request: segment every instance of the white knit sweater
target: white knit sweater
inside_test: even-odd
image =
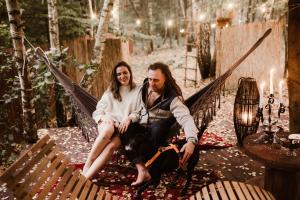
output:
[[[120,93],[122,100],[120,101],[114,98],[112,93],[109,89],[103,94],[100,100],[97,104],[96,109],[93,113],[93,118],[97,124],[101,118],[105,116],[105,118],[109,118],[115,121],[120,122],[126,118],[126,117],[130,116],[132,122],[137,122],[139,118],[138,114],[138,110],[140,109],[139,97],[138,96],[140,89],[139,87],[136,87],[130,91],[130,87],[128,86],[121,86],[120,89]]]

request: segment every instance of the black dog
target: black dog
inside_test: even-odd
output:
[[[151,176],[151,180],[147,181],[137,188],[134,197],[136,199],[142,199],[141,195],[144,190],[151,186],[153,189],[160,184],[161,174],[172,171],[177,169],[177,176],[174,181],[178,180],[180,176],[184,175],[186,170],[187,175],[186,179],[187,179],[185,184],[181,191],[181,195],[185,195],[190,184],[192,179],[192,175],[195,167],[199,159],[199,153],[200,149],[199,145],[196,145],[193,153],[186,163],[185,170],[180,167],[180,159],[183,153],[178,153],[173,149],[169,149],[161,153],[152,163],[149,168],[149,172]],[[138,148],[141,146],[148,146],[145,144],[146,138],[136,137],[132,138],[125,148],[134,149]],[[179,151],[187,141],[184,139],[179,139],[172,144],[176,145]],[[198,134],[198,140],[201,137],[206,127],[202,126]],[[151,157],[158,151],[151,149]],[[138,152],[131,152],[127,150],[128,156]],[[173,186],[177,185],[174,182]],[[143,150],[146,151],[146,149]]]

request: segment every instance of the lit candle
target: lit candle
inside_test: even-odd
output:
[[[252,112],[250,111],[248,112],[242,112],[242,123],[246,125],[250,125],[252,122]]]
[[[260,94],[259,107],[262,108],[263,106],[263,102],[264,90],[265,82],[262,82],[260,85]]]
[[[279,83],[279,103],[283,103],[282,93],[282,89],[284,81],[282,79]]]
[[[273,75],[274,69],[273,67],[270,71],[270,94],[274,94],[273,91]]]

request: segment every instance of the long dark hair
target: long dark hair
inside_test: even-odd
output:
[[[176,81],[173,77],[169,68],[168,65],[165,64],[160,62],[156,62],[148,67],[148,70],[155,70],[160,69],[164,75],[166,80],[165,81],[165,86],[167,86],[169,88],[173,88],[175,91],[177,95],[182,97],[182,92],[180,88],[176,82]]]
[[[132,90],[136,85],[133,81],[133,77],[131,68],[128,63],[125,62],[125,61],[121,61],[115,65],[112,71],[111,76],[111,81],[110,86],[109,88],[112,93],[114,98],[120,101],[122,101],[122,99],[120,93],[120,87],[121,85],[117,78],[117,74],[116,72],[117,68],[123,66],[127,68],[130,74],[130,78],[129,82],[130,90]]]

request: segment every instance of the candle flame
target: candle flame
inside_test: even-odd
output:
[[[252,124],[252,112],[250,111],[248,112],[243,112],[242,115],[242,123],[246,125],[248,125]]]

